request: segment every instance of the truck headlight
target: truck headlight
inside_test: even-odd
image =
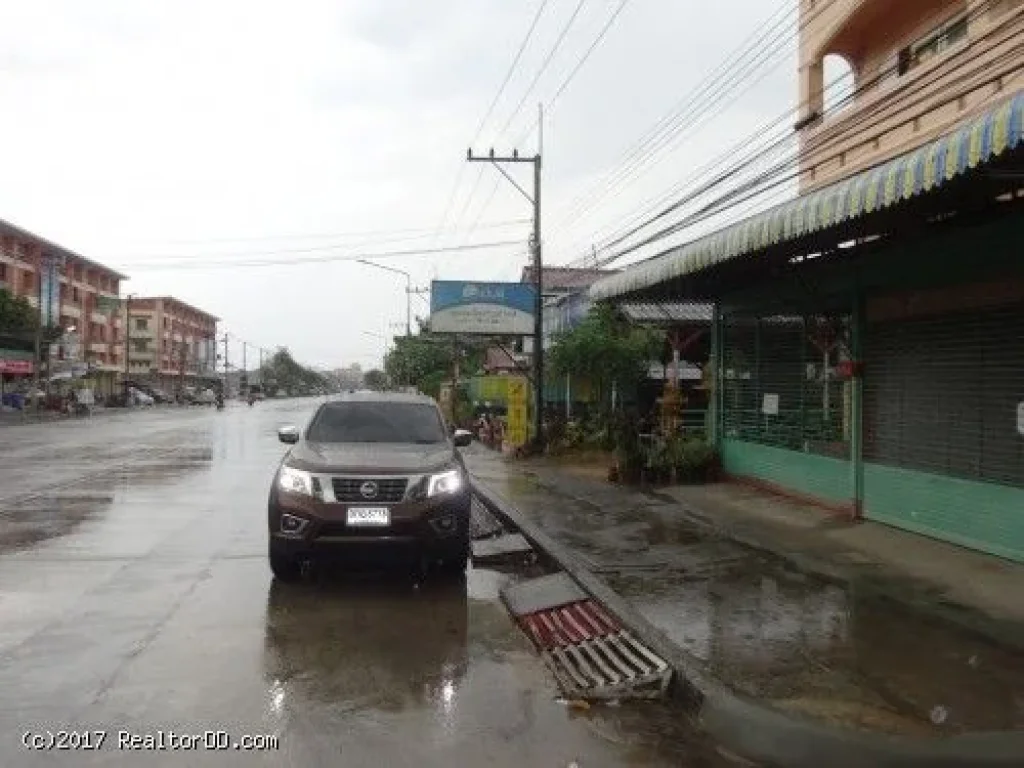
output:
[[[313,485],[310,473],[285,466],[280,471],[278,481],[280,489],[288,492],[311,496],[313,495]]]
[[[431,497],[439,495],[448,495],[456,493],[462,488],[463,484],[462,472],[458,469],[448,471],[430,476],[427,485],[427,496]]]

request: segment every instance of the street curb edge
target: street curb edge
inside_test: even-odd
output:
[[[745,758],[765,764],[798,768],[818,768],[825,757],[832,768],[860,768],[868,765],[883,768],[1004,768],[1021,765],[1024,748],[1024,732],[979,733],[934,740],[918,740],[839,728],[778,710],[740,693],[713,677],[699,660],[680,648],[599,577],[592,573],[574,553],[547,534],[488,486],[471,476],[471,490],[493,515],[515,530],[569,574],[578,585],[671,665],[675,673],[669,689],[673,698],[695,713],[701,727],[728,749]]]

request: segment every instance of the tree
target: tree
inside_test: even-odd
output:
[[[266,364],[264,374],[265,380],[272,380],[275,386],[293,394],[326,391],[328,384],[326,377],[321,374],[298,363],[287,348],[282,347],[278,349]]]
[[[26,298],[13,296],[8,289],[0,289],[0,332],[12,332],[17,333],[34,331],[38,324],[38,314]]]
[[[457,347],[460,355],[459,368],[463,375],[476,373],[482,365],[484,350],[483,343],[468,344],[460,341],[458,347],[450,336],[431,333],[424,322],[420,321],[419,334],[411,336],[395,336],[393,347],[385,359],[385,371],[392,381],[415,387],[422,392],[435,398],[439,396],[441,383],[452,378],[454,371],[454,355]]]
[[[379,390],[385,388],[387,384],[388,378],[387,374],[383,371],[379,369],[371,369],[364,374],[364,384],[371,389]]]
[[[624,396],[632,395],[646,376],[650,361],[660,357],[664,346],[664,335],[660,332],[631,325],[610,306],[600,303],[593,308],[580,325],[570,331],[557,335],[548,356],[551,373],[557,376],[571,375],[588,379],[593,383],[598,403],[608,404],[613,384]]]

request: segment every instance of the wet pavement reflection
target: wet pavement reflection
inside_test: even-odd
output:
[[[560,704],[549,674],[500,604],[498,590],[523,573],[472,569],[463,580],[431,578],[417,584],[401,573],[324,573],[308,584],[280,585],[271,580],[266,558],[265,510],[267,486],[284,449],[276,440],[276,427],[304,419],[316,402],[266,402],[255,408],[156,410],[83,422],[15,428],[0,455],[0,765],[366,765],[718,766],[731,763],[695,733],[683,714],[664,704],[608,706],[577,713]],[[212,730],[273,736],[278,746],[265,751],[119,751],[117,731],[140,735],[170,730],[182,735]],[[104,748],[71,753],[31,752],[22,747],[23,733],[64,729],[107,731]]]
[[[835,724],[906,735],[952,734],[971,731],[1024,730],[1024,657],[952,625],[940,623],[872,595],[867,596],[795,571],[780,559],[698,531],[658,498],[626,493],[585,480],[538,470],[502,478],[505,469],[477,454],[475,470],[501,484],[508,498],[552,535],[569,545],[662,631],[734,687],[785,708]]]

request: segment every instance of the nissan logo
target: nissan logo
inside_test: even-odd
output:
[[[378,486],[376,482],[371,481],[367,481],[362,483],[359,490],[362,497],[367,499],[371,499],[376,497],[378,493]]]

